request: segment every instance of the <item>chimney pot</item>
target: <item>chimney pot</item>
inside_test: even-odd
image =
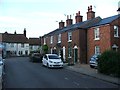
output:
[[[80,15],[80,11],[79,10],[77,14],[76,12],[75,20],[76,18],[76,23],[82,22],[82,17],[84,17]]]
[[[64,23],[62,19],[60,23],[59,21],[59,29],[64,28]]]
[[[90,5],[90,11],[92,11],[92,5]]]
[[[71,14],[70,16],[70,20],[69,18],[69,15],[67,15],[66,26],[72,25],[73,21],[71,18]]]
[[[71,20],[71,16],[70,14],[70,18]]]
[[[92,11],[92,5],[91,5],[89,6],[88,6],[87,19],[88,20],[93,19],[91,18],[95,18],[95,13],[96,12]]]
[[[78,11],[78,15],[80,15],[80,11]]]
[[[67,19],[69,19],[69,15],[67,15]]]

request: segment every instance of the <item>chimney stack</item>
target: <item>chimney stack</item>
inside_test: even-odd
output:
[[[26,28],[24,28],[24,35],[26,38]]]
[[[82,22],[82,20],[83,16],[80,15],[80,11],[79,10],[77,14],[76,12],[75,21],[76,19],[76,23]]]
[[[73,24],[73,19],[72,21],[71,16],[70,14],[70,18],[69,20],[69,15],[67,15],[66,26],[69,26]]]
[[[92,5],[91,5],[89,6],[88,6],[87,19],[88,20],[95,18],[95,13],[96,12],[92,11]]]
[[[65,28],[64,27],[64,23],[61,19],[61,22],[59,22],[59,29]]]

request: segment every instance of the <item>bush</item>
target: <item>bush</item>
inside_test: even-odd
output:
[[[106,51],[99,57],[98,64],[98,70],[100,73],[104,73],[105,74],[114,76],[119,77],[120,77],[120,52],[117,52],[109,50],[110,51]]]
[[[42,48],[42,49],[44,52],[44,54],[48,53],[48,46],[47,45],[43,45]]]

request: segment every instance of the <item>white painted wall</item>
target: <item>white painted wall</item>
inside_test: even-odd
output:
[[[19,52],[23,51],[22,52],[22,56],[23,55],[27,54],[25,53],[27,50],[29,56],[29,44],[25,43],[27,44],[24,44],[24,47],[21,47],[22,44],[20,43],[6,43],[6,51],[12,51],[16,52],[17,56],[20,56]]]

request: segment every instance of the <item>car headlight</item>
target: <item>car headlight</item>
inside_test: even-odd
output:
[[[48,61],[51,63],[53,63],[53,61]]]

